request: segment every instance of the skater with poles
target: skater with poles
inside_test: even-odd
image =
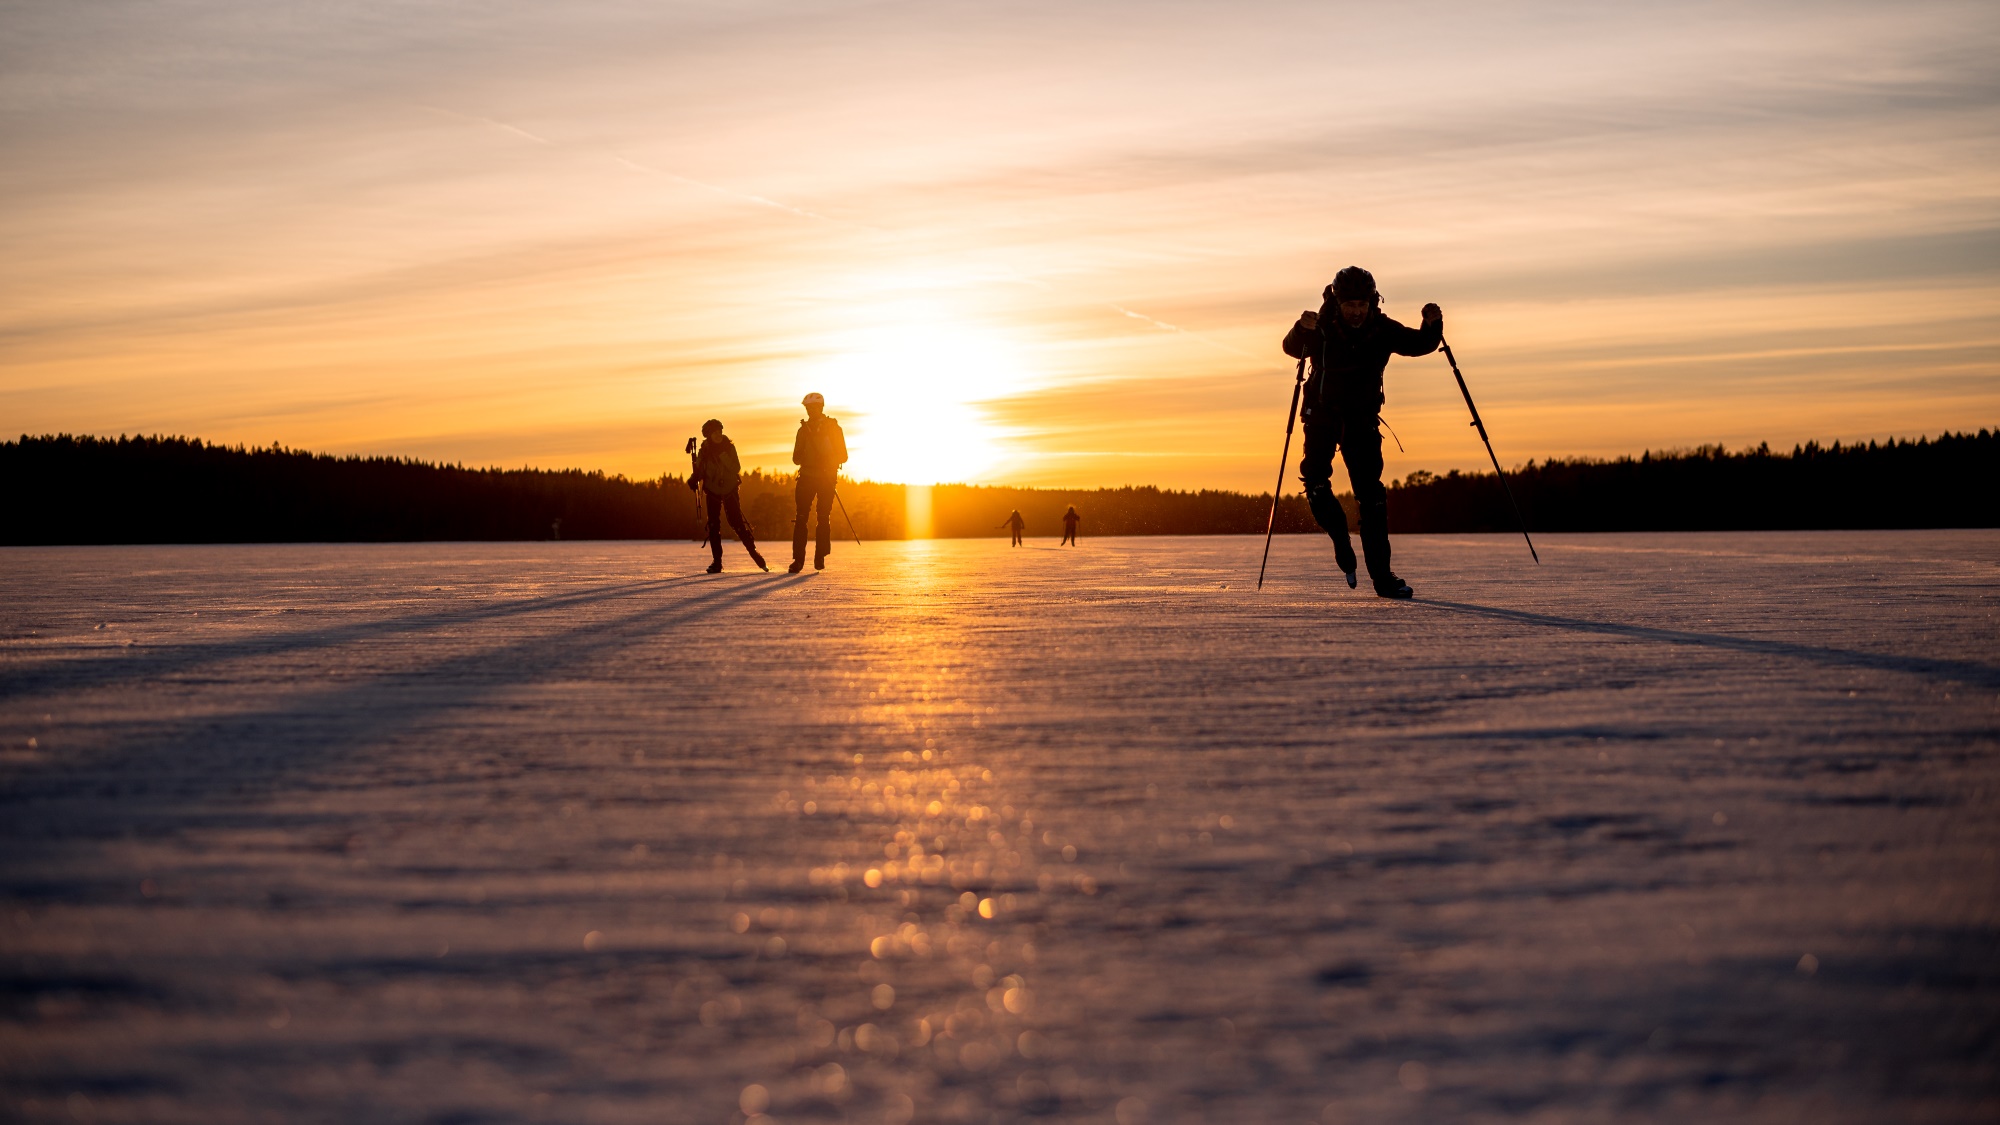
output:
[[[1413,589],[1392,571],[1387,522],[1387,494],[1381,480],[1383,466],[1379,412],[1384,403],[1383,374],[1391,355],[1422,356],[1437,350],[1442,340],[1442,314],[1436,303],[1423,305],[1421,327],[1411,329],[1381,313],[1381,296],[1371,272],[1354,265],[1340,271],[1325,291],[1320,312],[1303,314],[1284,339],[1285,353],[1302,361],[1311,359],[1311,376],[1301,380],[1299,418],[1305,430],[1301,477],[1312,514],[1334,543],[1336,560],[1350,588],[1358,586],[1356,558],[1348,535],[1347,516],[1331,489],[1332,459],[1337,450],[1343,457],[1358,506],[1362,551],[1375,592],[1386,599],[1412,598]]]
[[[814,565],[816,570],[824,568],[825,560],[831,549],[831,513],[834,506],[839,469],[849,459],[844,434],[836,420],[824,413],[824,397],[817,392],[807,394],[802,401],[808,416],[801,422],[795,441],[793,460],[799,468],[795,496],[796,502],[792,562],[788,570],[795,575],[803,569],[810,517],[817,508],[817,517]]]
[[[739,496],[741,473],[740,460],[733,444],[723,433],[723,423],[711,418],[701,426],[704,440],[694,458],[694,467],[688,482],[689,489],[700,489],[705,493],[707,504],[707,540],[713,558],[706,572],[713,574],[723,571],[723,551],[720,527],[724,514],[756,566],[765,571],[770,569],[757,549],[753,531],[743,517]]]
[[[1001,528],[1011,528],[1011,546],[1017,547],[1022,545],[1025,522],[1018,510],[1013,510],[1005,521],[1000,525],[996,525],[996,529]]]

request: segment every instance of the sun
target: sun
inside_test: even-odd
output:
[[[929,318],[913,317],[855,331],[836,341],[832,356],[814,369],[811,388],[825,395],[828,412],[841,419],[851,454],[846,473],[853,478],[921,485],[970,481],[996,468],[1005,458],[1005,432],[991,422],[980,404],[1019,389],[1024,380],[1013,351],[996,333]]]

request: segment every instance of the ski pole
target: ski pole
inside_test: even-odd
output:
[[[1441,337],[1440,344],[1471,414],[1471,425],[1476,428],[1484,444],[1519,524],[1534,561],[1539,565],[1539,558],[1528,532],[1524,519],[1504,475],[1482,421],[1457,364],[1451,348]]]
[[[1267,533],[1257,586],[1259,591],[1264,580],[1275,522],[1275,516],[1289,455],[1289,445],[1293,432],[1305,374],[1306,360],[1303,356],[1299,360],[1293,395],[1288,412],[1285,440],[1267,524]]]
[[[844,503],[839,497],[836,489],[833,494],[837,504],[842,512],[844,520],[849,523],[850,529],[850,534],[854,539],[858,547],[861,546],[861,542],[856,531],[852,521],[845,508]]]

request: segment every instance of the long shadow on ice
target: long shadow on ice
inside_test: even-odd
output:
[[[1849,667],[1914,674],[2000,690],[2000,668],[1975,662],[1867,652],[1779,641],[1581,619],[1481,605],[1426,599],[1413,604],[1522,624],[1667,644],[1696,646]]]
[[[216,797],[238,802],[283,788],[292,775],[334,767],[395,733],[438,715],[479,705],[494,696],[805,581],[797,578],[757,583],[737,590],[682,600],[462,654],[411,670],[389,672],[288,698],[268,708],[221,716],[204,715],[164,727],[150,722],[110,748],[16,773],[0,796],[0,837],[16,844],[0,872],[0,898],[39,898],[58,886],[67,896],[88,895],[88,890],[56,875],[54,882],[30,874],[42,866],[27,853],[79,838],[101,838],[188,826],[202,818],[201,808]]]
[[[152,645],[84,657],[63,657],[20,666],[0,675],[0,701],[110,685],[130,681],[149,681],[209,665],[244,658],[262,658],[448,627],[476,624],[560,609],[574,609],[697,581],[697,576],[623,583],[554,596],[531,598],[348,623],[269,636],[243,637],[221,642]]]

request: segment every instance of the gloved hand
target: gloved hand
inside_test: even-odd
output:
[[[1442,316],[1440,307],[1434,303],[1427,303],[1422,308],[1421,312],[1422,322],[1426,325],[1441,321]]]
[[[696,480],[691,478],[686,481],[687,488],[691,491],[697,491],[699,488],[699,482]]]
[[[1296,359],[1309,357],[1316,350],[1318,341],[1317,312],[1307,311],[1302,313],[1284,339],[1282,349],[1289,356]]]

